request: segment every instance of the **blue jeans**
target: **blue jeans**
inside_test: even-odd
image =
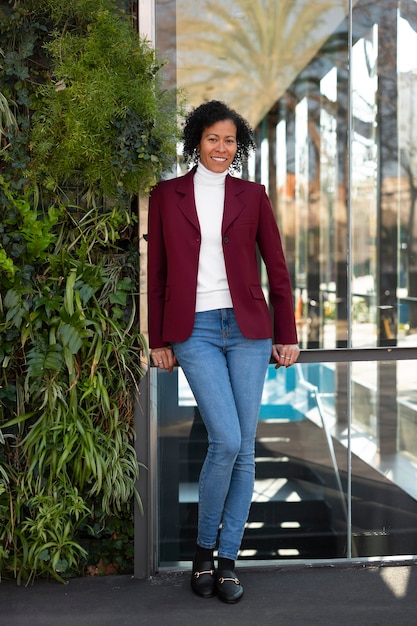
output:
[[[199,485],[199,504],[197,544],[204,548],[215,548],[220,527],[218,556],[234,560],[237,558],[249,512],[253,492],[255,472],[254,452],[256,431],[265,376],[271,353],[272,339],[253,340],[245,338],[240,331],[232,309],[218,309],[196,313],[193,334],[186,341],[173,343],[174,353],[187,379],[198,405],[208,436],[208,451],[200,474]]]

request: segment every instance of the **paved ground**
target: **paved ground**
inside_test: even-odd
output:
[[[192,594],[189,587],[189,574],[181,572],[164,572],[146,580],[136,580],[128,576],[73,579],[66,585],[51,581],[37,581],[31,587],[17,587],[14,582],[0,582],[0,626],[198,626],[267,626],[271,625],[300,626],[308,625],[321,626],[413,626],[417,624],[417,569],[415,565],[356,566],[295,566],[248,570],[242,567],[238,570],[246,591],[243,599],[237,605],[225,605],[216,598],[204,600]]]

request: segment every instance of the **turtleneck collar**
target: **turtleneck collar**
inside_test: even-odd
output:
[[[227,170],[221,173],[213,172],[207,168],[199,161],[194,177],[194,184],[213,185],[224,185],[226,176],[228,172]]]

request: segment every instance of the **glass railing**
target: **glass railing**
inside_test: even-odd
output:
[[[285,371],[270,365],[266,376],[256,442],[256,479],[251,510],[239,558],[250,562],[337,559],[344,558],[406,556],[417,553],[417,392],[415,388],[414,361],[362,361],[356,362],[299,363]],[[155,391],[158,459],[157,466],[157,552],[159,566],[173,566],[192,559],[196,534],[199,473],[207,446],[206,432],[192,394],[180,368],[171,375],[154,369],[150,373]]]

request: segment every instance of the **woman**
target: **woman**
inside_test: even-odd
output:
[[[255,467],[254,458],[255,436],[266,370],[271,356],[277,361],[277,366],[291,366],[299,357],[290,280],[273,211],[263,186],[228,175],[228,170],[239,169],[243,160],[255,146],[249,125],[240,115],[220,101],[212,101],[200,105],[188,115],[184,129],[184,157],[197,163],[185,176],[159,183],[152,192],[149,205],[148,257],[149,339],[153,364],[171,372],[177,360],[182,368],[196,400],[208,434],[208,452],[199,478],[199,503],[198,532],[190,586],[197,595],[207,598],[216,594],[226,603],[235,603],[243,596],[243,588],[234,570],[253,494]],[[270,301],[274,314],[273,329],[269,309],[264,297],[258,272],[257,247],[268,271]],[[213,551],[218,544],[218,569],[214,567]]]

